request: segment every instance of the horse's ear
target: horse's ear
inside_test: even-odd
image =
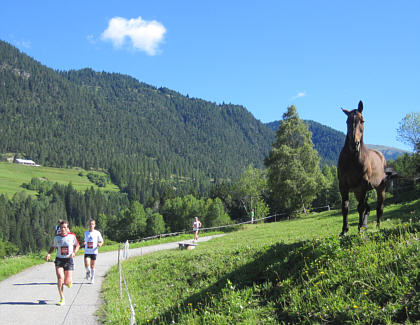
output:
[[[350,113],[351,112],[343,108],[341,108],[344,113],[348,116]]]
[[[361,101],[360,100],[358,106],[358,110],[361,114],[363,110],[363,102]]]

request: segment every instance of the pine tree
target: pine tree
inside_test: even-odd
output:
[[[265,164],[267,168],[268,184],[271,194],[273,202],[278,210],[282,210],[286,209],[292,213],[297,213],[302,207],[306,213],[307,208],[315,198],[317,192],[323,188],[324,180],[319,165],[320,160],[317,152],[313,147],[312,136],[307,127],[299,117],[296,108],[292,105],[283,116],[283,120],[276,134],[276,139],[268,156],[265,160]]]

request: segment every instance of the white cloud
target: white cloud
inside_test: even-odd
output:
[[[143,51],[152,56],[157,54],[159,45],[163,40],[164,35],[166,31],[165,27],[160,23],[154,20],[152,21],[143,20],[140,16],[135,19],[127,19],[120,17],[115,17],[110,19],[108,27],[102,34],[102,39],[111,41],[115,47],[120,48],[125,44],[128,38],[130,46],[135,50]]]
[[[299,92],[299,93],[290,99],[291,100],[295,100],[299,98],[304,97],[306,96],[306,92]]]

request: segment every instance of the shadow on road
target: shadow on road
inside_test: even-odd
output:
[[[55,282],[49,283],[51,282],[45,283],[31,282],[33,283],[14,283],[13,285],[17,286],[36,285],[57,285],[57,283]],[[72,283],[75,284],[77,283]]]
[[[47,305],[49,300],[38,300],[38,302],[1,302],[0,305]]]

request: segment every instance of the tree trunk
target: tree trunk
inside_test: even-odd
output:
[[[307,211],[304,203],[302,195],[301,194],[301,199],[303,207],[303,209],[306,217],[307,214]]]

